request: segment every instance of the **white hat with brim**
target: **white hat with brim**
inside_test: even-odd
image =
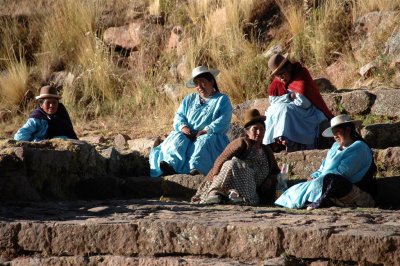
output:
[[[198,66],[192,70],[192,78],[186,82],[186,86],[189,88],[193,88],[197,86],[196,85],[194,81],[195,78],[200,75],[205,73],[209,73],[213,75],[215,78],[220,72],[220,71],[216,69],[209,69],[205,66]]]
[[[357,129],[362,123],[362,121],[360,120],[351,120],[349,116],[345,114],[341,114],[343,115],[339,115],[331,119],[330,124],[331,126],[323,131],[322,136],[327,137],[332,137],[334,136],[332,131],[332,127],[333,128],[339,125],[347,123],[353,123]]]

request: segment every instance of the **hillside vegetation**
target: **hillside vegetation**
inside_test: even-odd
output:
[[[37,94],[41,85],[52,83],[59,86],[63,101],[70,111],[80,136],[91,129],[104,133],[125,131],[133,135],[156,135],[170,130],[173,115],[182,96],[190,91],[181,87],[190,76],[191,69],[199,64],[222,70],[217,82],[222,91],[229,94],[234,104],[250,99],[265,97],[270,78],[267,66],[268,57],[265,52],[277,45],[294,60],[298,60],[308,66],[314,75],[327,77],[339,88],[356,88],[363,85],[380,85],[391,86],[395,70],[393,66],[394,55],[385,53],[387,39],[400,27],[400,4],[399,0],[354,0],[304,1],[310,4],[304,8],[303,1],[289,0],[136,0],[77,0],[41,1],[4,1],[0,10],[0,118],[2,125],[0,136],[10,137],[23,122],[34,106],[33,96]],[[111,27],[121,27],[133,23],[141,25],[141,41],[134,47],[125,47],[107,42],[104,34]],[[360,44],[356,26],[359,18],[374,11],[386,12],[383,17],[391,17],[376,31],[362,35],[368,42]],[[379,66],[363,80],[358,73],[360,67],[372,61]],[[169,97],[165,89],[166,83],[177,90],[172,93],[178,97]]]

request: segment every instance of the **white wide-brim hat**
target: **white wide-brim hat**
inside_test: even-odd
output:
[[[196,87],[196,84],[194,83],[194,79],[198,76],[205,73],[209,73],[213,75],[215,79],[215,77],[221,72],[219,70],[215,69],[208,69],[208,67],[204,66],[198,66],[192,70],[192,78],[186,82],[186,86],[189,88],[192,88]]]
[[[357,129],[362,123],[362,121],[360,120],[351,120],[349,116],[346,114],[340,114],[342,115],[335,116],[335,117],[331,119],[330,124],[331,126],[323,131],[322,136],[327,137],[332,137],[334,136],[332,131],[332,127],[333,128],[341,124],[349,123],[353,123]]]

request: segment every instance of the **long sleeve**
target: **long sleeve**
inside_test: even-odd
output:
[[[329,150],[326,158],[323,162],[318,170],[311,175],[313,178],[317,178],[321,176],[325,176],[327,174],[335,174],[340,175],[344,177],[353,183],[359,182],[368,170],[372,162],[372,153],[370,149],[363,141],[357,141],[342,151],[338,150],[340,144],[334,143],[331,149]]]
[[[349,152],[340,162],[336,170],[337,174],[341,175],[345,177],[353,183],[359,182],[367,171],[370,166],[372,162],[372,154],[370,149],[365,143],[361,142],[362,143],[353,143],[358,147],[354,147],[355,149]]]
[[[229,126],[231,121],[232,113],[232,106],[228,96],[227,95],[223,95],[217,107],[216,114],[217,112],[217,118],[212,121],[209,125],[205,127],[205,130],[207,130],[208,134],[212,134],[225,133],[229,130]]]
[[[173,126],[174,130],[179,131],[185,126],[189,126],[186,113],[187,113],[188,106],[190,103],[190,99],[193,98],[193,94],[186,96],[180,105],[174,117]]]
[[[208,180],[212,180],[213,177],[219,173],[222,167],[225,162],[231,159],[235,156],[237,157],[239,156],[246,150],[247,146],[246,141],[242,138],[238,138],[230,143],[220,155],[216,160],[213,167],[208,174],[206,178]]]
[[[47,128],[48,130],[48,125],[47,121],[40,119],[33,118],[29,118],[25,124],[20,128],[14,136],[14,139],[18,141],[38,141],[43,140],[46,136]]]

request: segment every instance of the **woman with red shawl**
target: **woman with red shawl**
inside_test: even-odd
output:
[[[265,122],[266,126],[266,132],[264,137],[263,144],[274,146],[284,145],[287,151],[306,150],[316,148],[316,143],[319,133],[319,127],[320,123],[334,117],[326,105],[308,70],[297,62],[293,63],[279,53],[271,57],[268,64],[274,78],[269,87],[269,99],[270,105],[265,114],[267,118]]]

